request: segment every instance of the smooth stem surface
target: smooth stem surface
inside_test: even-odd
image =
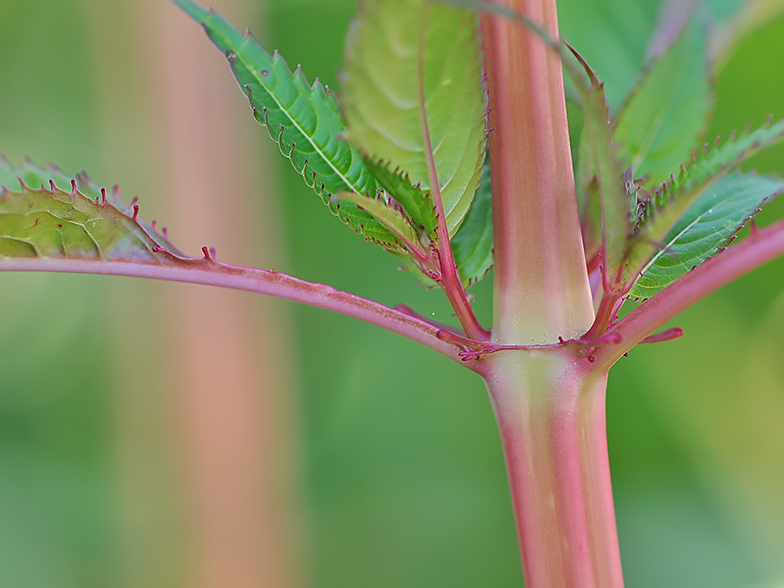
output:
[[[570,353],[518,351],[504,351],[493,355],[487,362],[486,380],[498,422],[506,459],[527,588],[619,588],[623,586],[610,479],[605,426],[606,372],[600,374],[584,369],[585,359]]]
[[[527,28],[502,16],[486,13],[482,17],[482,31],[489,91],[490,127],[489,139],[492,176],[495,256],[495,313],[493,337],[495,342],[505,344],[545,344],[582,335],[593,323],[593,312],[576,202],[560,59],[558,54]],[[557,36],[556,0],[505,0],[499,3],[542,24],[552,35]]]

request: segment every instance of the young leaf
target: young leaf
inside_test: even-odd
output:
[[[683,167],[678,177],[663,185],[654,195],[649,207],[638,221],[638,229],[628,255],[630,276],[638,275],[645,263],[654,254],[659,244],[671,230],[680,217],[685,213],[711,184],[760,150],[784,138],[784,119],[772,125],[766,125],[752,132],[747,132],[738,137],[732,137],[729,142],[708,151],[698,157],[694,157],[688,167]]]
[[[10,192],[17,192],[22,189],[24,193],[32,194],[34,188],[40,188],[51,196],[52,191],[50,181],[58,190],[55,194],[62,192],[71,194],[76,191],[90,201],[100,205],[110,211],[116,211],[135,220],[135,224],[154,241],[156,246],[165,248],[176,255],[183,256],[169,241],[165,234],[165,229],[158,231],[154,222],[151,226],[138,218],[138,208],[133,202],[130,207],[120,200],[117,187],[110,191],[105,190],[97,184],[91,181],[85,172],[71,176],[51,164],[45,168],[36,165],[28,160],[19,166],[14,166],[5,158],[0,155],[0,189],[5,188]],[[74,196],[69,196],[70,201],[82,202]],[[7,202],[3,205],[8,206]]]
[[[694,23],[683,31],[677,41],[670,46],[661,59],[654,61],[614,120],[614,139],[618,145],[618,157],[628,165],[632,165],[636,176],[647,178],[646,185],[651,186],[657,185],[668,178],[670,173],[689,157],[706,125],[712,102],[705,43],[698,24]]]
[[[425,192],[431,189],[428,168],[428,148],[424,132],[428,131],[449,235],[454,234],[466,214],[480,179],[484,155],[486,94],[482,82],[482,73],[477,34],[478,22],[473,12],[435,4],[425,0],[368,0],[360,5],[360,13],[348,36],[342,103],[349,128],[348,139],[353,146],[375,160],[381,160],[406,172],[413,184],[420,184]]]
[[[742,174],[735,172],[720,179],[702,195],[672,229],[664,240],[659,250],[642,270],[641,275],[630,291],[630,296],[638,298],[649,298],[727,246],[742,226],[768,201],[784,191],[784,181],[774,176],[758,176],[752,173]]]
[[[390,166],[370,159],[365,159],[366,164],[375,176],[377,180],[394,199],[401,204],[413,222],[422,228],[431,239],[436,240],[437,215],[434,204],[429,193],[422,190],[420,185],[413,185],[407,173],[398,170],[392,170]]]
[[[583,126],[580,136],[575,173],[576,195],[580,219],[583,242],[586,260],[590,261],[597,255],[601,248],[602,236],[602,222],[601,201],[596,176],[597,170],[593,159],[591,143],[591,124]]]
[[[493,230],[491,182],[489,160],[485,160],[482,177],[473,202],[464,221],[451,242],[455,261],[461,281],[467,287],[483,279],[493,266]]]
[[[167,240],[145,228],[137,219],[138,207],[124,210],[115,205],[118,200],[109,201],[100,190],[87,196],[78,189],[76,180],[68,183],[68,190],[63,190],[52,180],[45,180],[37,190],[20,180],[10,181],[8,176],[15,170],[3,159],[0,163],[0,256],[72,259],[103,261],[124,261],[147,264],[170,264],[181,259],[176,249],[170,248]],[[55,168],[45,171],[26,162],[20,170],[27,180],[36,182],[47,174],[52,175],[62,185],[64,174]],[[94,185],[84,177],[78,181],[88,192],[94,192]]]
[[[392,249],[399,247],[394,237],[381,223],[351,202],[346,201],[339,211],[330,196],[339,192],[353,192],[363,195],[374,195],[377,188],[376,181],[359,154],[340,138],[345,129],[334,94],[316,80],[311,86],[299,68],[292,74],[285,61],[277,52],[270,56],[247,31],[244,36],[219,14],[203,8],[190,0],[173,1],[202,26],[213,43],[225,54],[235,78],[250,102],[255,118],[268,129],[271,138],[278,143],[281,152],[329,207],[336,214],[353,229],[372,241]]]
[[[386,201],[384,196],[375,198],[370,196],[363,196],[350,192],[341,192],[335,196],[342,202],[350,202],[369,213],[392,233],[403,246],[402,252],[423,262],[430,258],[431,252],[422,242],[420,232],[400,204],[393,200]]]

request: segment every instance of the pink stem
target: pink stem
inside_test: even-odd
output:
[[[537,35],[524,26],[500,15],[484,13],[481,19],[488,81],[491,131],[489,139],[493,192],[496,312],[493,331],[494,341],[505,344],[543,344],[555,342],[558,336],[573,338],[582,335],[593,323],[593,312],[575,195],[560,56]],[[505,0],[499,4],[542,25],[552,36],[557,37],[556,0]]]
[[[478,367],[477,362],[463,361],[459,354],[461,348],[438,338],[439,328],[421,319],[352,294],[337,290],[329,286],[307,282],[275,271],[237,267],[206,259],[180,259],[165,253],[158,253],[170,261],[157,265],[146,263],[114,261],[93,261],[73,259],[35,258],[7,258],[0,260],[0,271],[40,271],[129,276],[211,285],[254,292],[283,298],[334,311],[376,325],[420,343],[474,370]]]
[[[485,377],[494,405],[505,453],[525,572],[526,586],[532,588],[622,588],[623,584],[614,512],[606,441],[605,414],[606,372],[583,371],[573,354],[562,353],[560,359],[553,353],[524,352],[525,356],[502,350],[493,357]]]

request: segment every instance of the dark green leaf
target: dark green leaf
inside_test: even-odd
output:
[[[637,275],[645,263],[656,251],[658,243],[662,241],[676,223],[712,183],[760,150],[784,138],[784,119],[772,125],[767,125],[752,132],[747,132],[738,137],[733,137],[726,143],[702,154],[691,161],[687,167],[682,168],[678,177],[665,184],[654,194],[650,205],[638,220],[638,229],[628,255],[630,271],[632,275]]]
[[[486,160],[482,177],[471,207],[465,219],[451,242],[455,260],[461,280],[466,287],[483,279],[493,266],[493,230],[491,182],[489,162]]]
[[[368,213],[359,209],[354,203],[347,202],[337,210],[337,205],[330,200],[330,195],[343,191],[373,196],[377,187],[375,179],[364,163],[361,156],[339,137],[345,130],[337,100],[332,92],[317,81],[310,85],[299,68],[292,74],[283,58],[276,52],[272,55],[268,54],[249,33],[243,35],[219,14],[205,9],[189,0],[173,0],[176,4],[203,26],[212,42],[225,54],[235,78],[247,96],[257,120],[267,127],[271,138],[277,142],[282,153],[331,209],[336,214],[353,229],[373,241],[393,249],[397,247],[394,236]]]
[[[366,163],[380,184],[394,199],[402,205],[410,218],[415,224],[420,226],[431,239],[436,239],[437,216],[433,201],[429,193],[422,190],[419,184],[413,185],[408,175],[400,170],[392,170],[390,166],[367,158]]]

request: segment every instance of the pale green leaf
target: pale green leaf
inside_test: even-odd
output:
[[[614,139],[618,147],[618,156],[625,165],[632,165],[636,177],[645,177],[647,186],[656,185],[667,179],[680,164],[687,161],[705,128],[712,105],[711,90],[704,38],[698,25],[695,23],[686,28],[660,59],[654,61],[620,111],[614,122]]]
[[[342,192],[336,195],[340,202],[340,207],[345,203],[352,203],[370,214],[393,234],[402,245],[402,252],[410,256],[414,256],[420,259],[428,258],[432,251],[421,241],[422,235],[400,204],[390,198],[384,193],[377,197],[365,196],[350,192]]]
[[[708,189],[680,219],[663,241],[660,248],[643,269],[639,278],[630,291],[630,297],[649,298],[727,246],[742,226],[755,215],[761,206],[784,190],[784,183],[780,178],[769,176],[758,176],[752,173],[742,174],[735,172],[720,179]]]
[[[330,209],[352,228],[370,240],[393,249],[397,247],[394,236],[368,213],[360,209],[353,203],[347,202],[338,210],[330,195],[346,191],[366,195],[374,195],[377,188],[375,179],[364,163],[361,155],[340,138],[346,127],[341,119],[339,105],[333,93],[317,81],[310,86],[299,67],[293,74],[283,58],[276,52],[272,55],[266,52],[249,33],[242,34],[219,14],[205,9],[189,0],[173,0],[176,4],[203,26],[212,42],[225,54],[236,80],[248,98],[257,120],[267,127],[271,138],[278,143],[281,153],[288,158],[309,186],[313,187]]]
[[[352,145],[375,160],[381,160],[407,173],[412,183],[429,192],[431,187],[428,171],[428,153],[424,132],[428,128],[447,226],[450,236],[454,234],[467,212],[480,179],[484,154],[486,94],[483,86],[476,17],[471,11],[433,4],[424,0],[369,0],[360,4],[360,12],[348,36],[342,103],[349,128],[348,139]]]
[[[4,187],[11,192],[25,191],[25,187],[32,189],[42,189],[51,193],[51,182],[60,191],[70,193],[75,189],[85,198],[99,204],[106,203],[110,210],[115,210],[128,217],[136,217],[135,223],[154,241],[156,246],[160,246],[177,255],[183,255],[167,238],[165,228],[159,230],[155,223],[147,224],[138,217],[138,208],[135,208],[135,200],[129,207],[119,199],[119,191],[116,186],[110,190],[106,190],[91,180],[84,172],[71,176],[50,163],[45,169],[29,161],[15,167],[5,158],[0,155],[0,188]]]
[[[19,167],[12,167],[7,160],[0,158],[0,256],[72,259],[103,261],[125,261],[150,264],[169,264],[181,256],[164,237],[138,220],[138,206],[124,206],[116,196],[108,196],[82,173],[73,180],[54,166],[44,169],[27,162]]]

